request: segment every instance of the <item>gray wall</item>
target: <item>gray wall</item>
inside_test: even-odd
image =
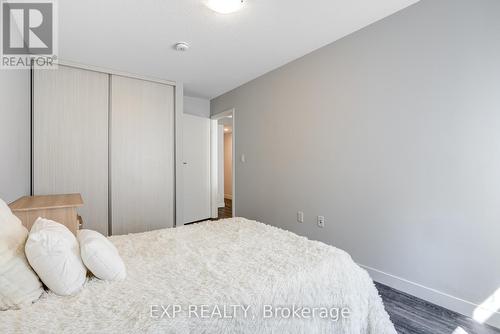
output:
[[[8,203],[22,196],[29,195],[30,185],[30,88],[29,71],[23,70],[0,70],[0,198]]]
[[[207,99],[198,98],[194,97],[184,96],[184,113],[207,118],[210,118],[210,101]]]
[[[236,107],[236,215],[272,224],[347,250],[357,262],[373,268],[370,273],[380,280],[464,313],[471,313],[474,306],[453,297],[480,304],[500,286],[500,0],[425,0],[400,12],[210,101],[212,114]],[[326,215],[326,227],[320,230],[315,223],[316,215]],[[297,210],[305,211],[305,224],[296,223]],[[238,161],[241,154],[246,154],[246,164]]]

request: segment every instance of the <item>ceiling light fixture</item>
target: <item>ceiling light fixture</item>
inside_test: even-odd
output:
[[[239,10],[243,7],[244,1],[245,0],[207,0],[206,4],[209,8],[218,13],[223,14],[227,14],[235,12]]]

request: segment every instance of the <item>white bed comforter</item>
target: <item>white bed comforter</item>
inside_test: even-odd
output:
[[[0,312],[0,333],[244,333],[291,333],[396,334],[373,283],[367,273],[353,262],[349,255],[343,251],[271,226],[240,218],[207,223],[111,238],[126,263],[128,276],[124,281],[110,283],[91,278],[80,293],[72,297],[61,297],[48,292],[40,301],[23,310]],[[334,311],[349,308],[349,317],[335,319]],[[319,311],[313,316],[298,312],[299,308]],[[287,317],[287,309],[293,311],[294,304],[296,312]],[[324,309],[329,310],[329,317],[324,318]]]

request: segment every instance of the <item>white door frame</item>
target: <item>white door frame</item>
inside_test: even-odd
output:
[[[211,116],[212,123],[211,126],[211,188],[211,210],[212,218],[218,218],[218,203],[217,199],[218,191],[218,172],[217,168],[218,156],[217,140],[218,134],[218,120],[232,115],[232,216],[236,218],[236,208],[235,204],[236,200],[236,194],[235,190],[236,186],[236,171],[235,166],[236,158],[235,131],[236,133],[235,124],[235,107]]]

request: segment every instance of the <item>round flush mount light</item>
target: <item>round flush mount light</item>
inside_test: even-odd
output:
[[[218,13],[223,14],[228,14],[233,13],[239,10],[243,7],[244,3],[244,0],[207,0],[206,4],[209,8]]]
[[[185,42],[179,42],[174,45],[175,50],[185,52],[183,51],[187,51],[189,48],[189,44]]]

